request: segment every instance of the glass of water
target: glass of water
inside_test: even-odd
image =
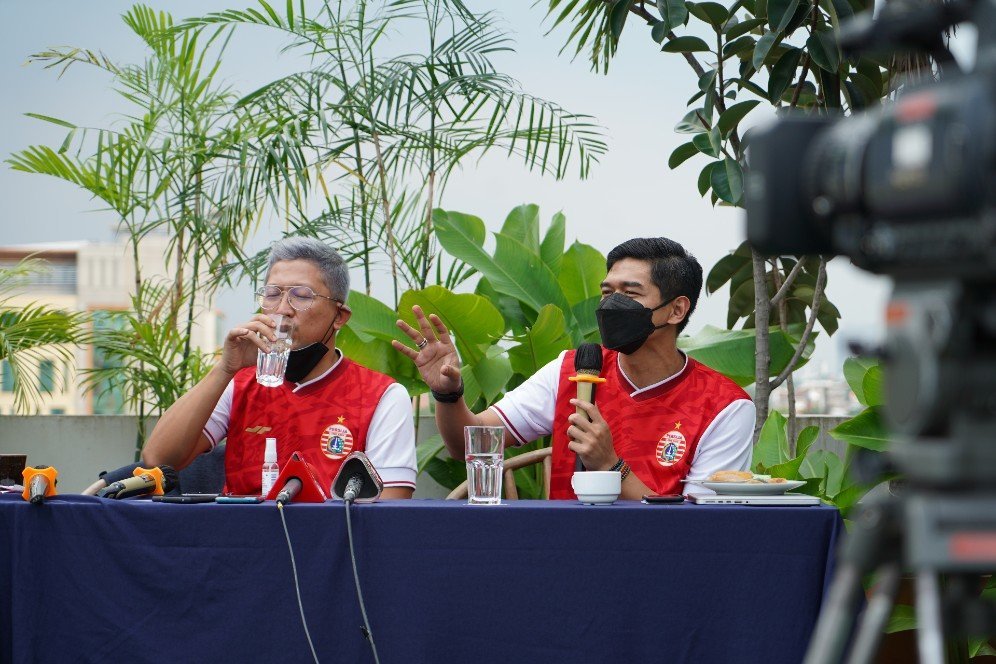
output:
[[[468,479],[468,504],[500,504],[503,472],[503,458],[504,428],[500,426],[465,426],[466,460]]]
[[[259,384],[268,387],[278,387],[283,383],[293,339],[294,321],[282,315],[272,315],[271,317],[276,324],[275,333],[277,338],[274,342],[262,341],[269,346],[269,352],[258,349],[256,375],[256,379]]]

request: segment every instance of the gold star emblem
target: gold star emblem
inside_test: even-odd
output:
[[[338,418],[338,422],[339,424],[343,424],[345,420],[345,417],[343,416],[339,416]]]
[[[677,422],[675,422],[674,426],[675,430],[680,430],[681,426],[681,422],[679,421]]]

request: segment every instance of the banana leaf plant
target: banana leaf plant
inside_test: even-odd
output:
[[[791,447],[787,429],[787,419],[777,411],[770,412],[754,450],[752,464],[754,472],[792,480],[807,481],[800,491],[820,497],[824,502],[836,506],[845,518],[864,495],[887,477],[882,477],[867,481],[856,479],[851,472],[858,454],[881,454],[887,449],[889,438],[881,420],[880,408],[883,402],[881,369],[876,361],[849,357],[844,366],[844,373],[850,387],[865,409],[854,417],[843,422],[828,432],[831,437],[845,443],[843,455],[814,445],[818,437],[818,428],[814,426],[804,427]]]

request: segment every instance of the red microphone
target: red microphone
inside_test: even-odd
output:
[[[328,498],[321,487],[310,464],[305,461],[299,452],[294,451],[267,496],[265,496],[266,500],[275,500],[280,503],[295,502],[322,503]]]

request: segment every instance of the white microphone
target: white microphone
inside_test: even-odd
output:
[[[362,452],[353,452],[346,458],[335,477],[331,487],[333,497],[341,499],[347,502],[373,502],[379,499],[383,488],[383,482],[367,456]]]

